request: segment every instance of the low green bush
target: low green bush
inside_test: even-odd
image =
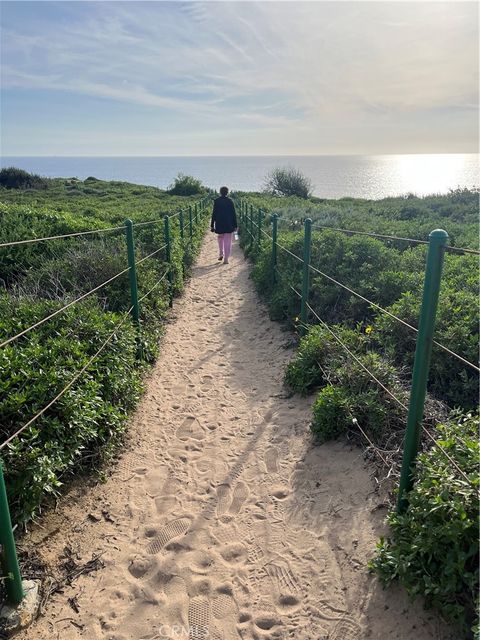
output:
[[[309,326],[307,335],[301,340],[294,356],[287,366],[285,372],[284,381],[287,386],[295,392],[305,396],[311,393],[316,389],[328,383],[331,372],[344,364],[346,354],[333,337],[330,331],[321,325]],[[348,345],[357,349],[362,348],[367,340],[359,333],[341,326],[331,327],[341,338]]]
[[[203,186],[201,181],[191,176],[186,175],[182,173],[179,173],[167,190],[168,194],[182,196],[190,196],[205,193],[205,187]]]
[[[8,167],[0,170],[0,185],[8,189],[29,189],[33,190],[40,189],[47,189],[49,180],[15,167]]]
[[[447,620],[452,620],[458,624],[463,637],[470,637],[472,625],[479,624],[475,620],[476,599],[479,591],[478,514],[479,461],[478,417],[467,416],[450,421],[438,427],[439,435],[436,446],[418,457],[415,473],[415,486],[408,495],[409,504],[406,512],[402,515],[392,512],[388,519],[391,529],[391,535],[379,543],[376,556],[370,563],[371,569],[377,572],[384,586],[398,579],[412,597],[423,595],[427,605],[438,609]],[[446,451],[467,477],[461,476],[442,451]]]
[[[141,370],[136,359],[136,332],[131,322],[125,322],[106,348],[71,388],[44,414],[2,452],[11,511],[15,522],[23,522],[32,517],[45,496],[56,494],[66,477],[107,456],[124,431],[127,415],[134,407],[142,388]],[[103,311],[94,300],[72,307],[30,333],[28,338],[6,346],[0,352],[1,385],[0,402],[0,441],[5,440],[53,399],[96,352],[120,320],[120,316]],[[46,316],[61,305],[57,302],[18,301],[5,294],[0,297],[0,335],[13,335],[19,326],[26,326]]]
[[[377,239],[366,237],[349,237],[333,230],[312,234],[311,265],[414,327],[418,326],[425,268],[426,251],[424,245],[402,250],[389,247]],[[412,371],[415,348],[416,333],[390,316],[312,269],[310,276],[309,303],[325,322],[344,325],[360,332],[369,327],[377,349],[399,368]],[[477,300],[478,292],[478,270],[474,256],[448,254],[446,258],[437,316],[435,339],[473,364],[476,362],[479,329]],[[303,255],[303,233],[299,231],[282,231],[279,235],[279,244],[287,250],[277,248],[277,265],[279,274],[274,285],[272,275],[271,244],[263,239],[260,248],[251,243],[248,231],[243,234],[242,242],[248,256],[254,261],[252,277],[258,291],[266,299],[272,319],[286,322],[294,329],[300,310],[300,299],[297,294],[302,288],[302,263],[290,254]],[[429,390],[435,397],[452,408],[459,407],[468,412],[476,404],[479,380],[478,373],[439,347],[433,346]],[[315,323],[317,318],[310,314],[309,321]]]
[[[339,366],[328,369],[329,384],[321,389],[313,406],[313,417],[311,429],[319,442],[325,442],[348,432],[350,437],[367,445],[365,437],[382,449],[386,441],[396,440],[399,433],[403,433],[405,426],[406,412],[384,389],[374,382],[365,369],[367,369],[404,404],[408,401],[406,390],[401,384],[395,369],[386,362],[376,353],[357,354],[360,363],[350,360]]]
[[[346,432],[348,428],[352,426],[352,416],[350,412],[349,401],[349,395],[346,390],[339,386],[327,384],[319,393],[313,407],[313,418],[311,428],[319,443],[321,443],[336,439]]]
[[[62,484],[74,475],[85,472],[108,458],[122,437],[128,414],[134,408],[142,388],[142,374],[158,353],[164,318],[169,302],[168,280],[159,281],[168,269],[164,249],[137,266],[139,297],[151,292],[140,304],[140,348],[143,360],[137,360],[137,332],[128,318],[118,334],[66,393],[1,453],[6,471],[7,487],[13,518],[16,523],[25,522],[35,515],[46,497],[57,494]],[[0,443],[12,435],[55,397],[85,365],[130,307],[130,290],[128,274],[123,274],[87,298],[0,350]],[[120,231],[14,246],[3,249],[0,256],[0,275],[4,289],[0,296],[0,335],[6,338],[14,335],[127,268],[125,233]],[[33,201],[32,195],[22,190],[12,199],[11,192],[0,191],[0,216],[2,224],[2,241],[26,239],[121,225],[126,217],[139,221],[155,220],[154,224],[135,227],[137,261],[163,246],[165,242],[163,216],[167,211],[158,211],[158,200],[167,198],[168,210],[189,204],[190,200],[172,197],[149,187],[135,198],[129,185],[90,180],[89,184],[106,192],[109,201],[99,207],[97,197],[82,192],[78,206],[70,207],[66,191],[69,185],[63,181],[52,181],[52,186]],[[194,226],[192,238],[187,231],[184,241],[180,238],[179,216],[170,218],[174,296],[181,292],[207,227],[206,215]],[[89,216],[82,218],[88,202]]]
[[[278,196],[296,196],[300,198],[306,199],[312,194],[312,182],[302,172],[297,169],[290,167],[277,167],[270,172],[264,179],[264,188],[266,193]]]

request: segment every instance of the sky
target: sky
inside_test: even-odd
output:
[[[478,3],[457,1],[397,2],[338,1],[328,2],[240,1],[149,2],[135,1],[27,1],[1,2],[1,147],[3,156],[60,155],[66,156],[233,155],[289,155],[427,153],[478,153]]]

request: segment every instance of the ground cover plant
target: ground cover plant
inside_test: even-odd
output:
[[[426,255],[426,245],[345,233],[333,229],[342,228],[426,240],[430,231],[438,226],[447,229],[453,246],[478,249],[478,190],[458,189],[445,196],[390,198],[376,202],[346,198],[338,201],[269,197],[264,194],[247,195],[248,203],[265,210],[263,230],[271,234],[269,212],[279,215],[276,279],[272,271],[271,242],[265,234],[253,240],[244,225],[240,239],[245,252],[253,261],[252,277],[272,316],[296,331],[299,327],[300,299],[295,291],[302,291],[302,263],[293,256],[303,256],[303,220],[309,216],[313,221],[311,265],[413,326],[418,324]],[[390,514],[391,536],[381,542],[371,565],[385,585],[398,578],[412,596],[423,595],[427,606],[436,607],[445,618],[456,623],[460,638],[478,637],[478,618],[475,614],[475,599],[478,592],[478,419],[475,414],[478,398],[478,373],[434,345],[424,423],[436,443],[423,435],[415,486],[409,497],[410,505],[404,515]],[[285,382],[292,392],[317,395],[312,410],[312,431],[318,442],[344,436],[364,447],[366,456],[376,462],[378,480],[398,478],[403,442],[408,401],[416,334],[412,330],[319,273],[311,272],[309,301],[325,325],[313,314],[309,314],[309,326],[285,372]],[[446,253],[435,335],[435,339],[474,364],[478,360],[478,260],[476,255]],[[459,475],[446,456],[444,450],[467,477]]]
[[[479,419],[469,415],[452,419],[437,427],[440,446],[447,451],[466,475],[466,479],[458,473],[439,448],[432,448],[419,456],[416,472],[416,483],[409,495],[409,507],[407,513],[400,515],[392,511],[389,517],[391,535],[379,543],[376,556],[369,566],[379,574],[383,583],[387,585],[398,578],[412,596],[423,595],[428,606],[436,606],[447,619],[455,621],[464,637],[470,637],[475,620],[479,581],[478,522],[478,468],[479,448],[478,437]]]
[[[171,196],[159,189],[118,182],[105,182],[90,176],[86,181],[57,179],[48,180],[46,189],[0,188],[1,242],[120,227],[111,232],[0,248],[0,341],[14,335],[118,274],[127,267],[124,221],[128,217],[135,222],[158,221],[153,224],[134,228],[137,261],[163,246],[165,242],[163,217],[184,210],[185,236],[182,241],[178,214],[171,219],[173,295],[180,293],[205,231],[206,217],[192,226],[193,234],[190,242],[188,207],[199,201],[198,196],[185,197]],[[69,477],[96,467],[112,455],[124,432],[128,415],[134,407],[142,391],[142,374],[157,354],[169,297],[166,280],[157,285],[167,268],[166,253],[163,249],[136,267],[140,297],[154,289],[141,303],[141,330],[139,336],[130,320],[125,321],[106,348],[64,396],[1,453],[14,522],[22,523],[34,516],[47,496],[56,494]],[[126,272],[82,301],[0,350],[0,442],[4,441],[46,405],[85,365],[124,317],[130,306],[129,278]],[[140,349],[143,360],[136,359]]]

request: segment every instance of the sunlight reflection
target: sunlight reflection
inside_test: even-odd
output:
[[[399,193],[413,192],[418,195],[437,193],[446,193],[448,189],[463,186],[467,159],[464,155],[412,154],[406,155],[391,156],[392,165],[391,169],[395,187],[392,191]]]

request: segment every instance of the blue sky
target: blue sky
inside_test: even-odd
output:
[[[3,155],[241,155],[474,152],[478,151],[478,5],[473,2],[270,2],[163,2],[159,1],[49,2],[1,2],[2,92],[1,134]]]

